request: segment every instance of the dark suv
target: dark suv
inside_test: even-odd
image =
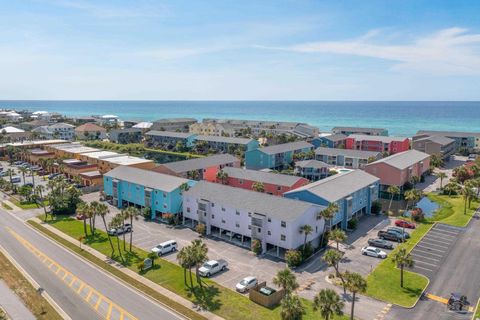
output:
[[[403,242],[404,240],[404,239],[399,233],[386,231],[379,231],[377,234],[378,237],[383,240],[387,240],[399,242]]]

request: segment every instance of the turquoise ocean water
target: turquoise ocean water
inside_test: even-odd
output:
[[[392,135],[410,136],[420,129],[438,130],[475,131],[480,133],[480,102],[377,102],[281,101],[0,101],[0,108],[7,108],[54,111],[71,116],[82,116],[106,114],[115,114],[123,120],[152,120],[173,117],[192,117],[200,120],[204,118],[226,118],[305,122],[317,126],[323,131],[327,131],[336,126],[356,126],[379,127],[387,128]]]

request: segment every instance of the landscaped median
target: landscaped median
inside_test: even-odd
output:
[[[467,225],[470,220],[473,216],[479,204],[480,203],[476,201],[472,201],[471,209],[467,207],[466,215],[464,212],[464,199],[460,196],[454,196],[442,195],[434,193],[431,193],[426,196],[432,201],[437,203],[441,206],[430,220],[450,225],[455,226],[463,227]]]
[[[201,294],[193,295],[186,288],[184,282],[183,269],[177,265],[162,259],[158,259],[154,263],[159,266],[146,272],[143,276],[169,290],[197,304],[204,306],[209,311],[226,319],[250,320],[275,319],[280,319],[281,308],[268,309],[254,303],[246,297],[220,285],[209,279],[203,279],[207,286]],[[81,249],[76,245],[55,234],[36,222],[28,221],[31,225],[46,235],[52,238],[64,246],[132,285],[136,288],[164,303],[193,319],[203,319],[203,317],[192,310],[170,299],[91,254]],[[84,235],[83,223],[71,218],[61,218],[48,223],[54,227],[73,238],[78,239]],[[105,232],[97,230],[97,235],[94,240],[88,239],[85,244],[105,255],[110,256],[111,249]],[[133,252],[126,257],[126,266],[137,273],[136,263],[147,257],[148,253],[133,246]],[[312,303],[307,300],[302,300],[307,312],[303,318],[307,320],[319,319],[319,313],[313,311]],[[333,319],[346,319],[346,317],[339,317]]]
[[[428,278],[422,275],[412,272],[404,271],[404,288],[400,287],[400,271],[390,257],[397,251],[401,248],[406,248],[409,253],[421,239],[430,229],[434,223],[418,223],[416,229],[412,232],[411,237],[407,242],[399,245],[391,252],[389,257],[380,263],[370,274],[367,279],[367,295],[375,298],[381,300],[407,308],[414,306],[429,282]]]

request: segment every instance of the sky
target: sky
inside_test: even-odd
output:
[[[402,0],[330,0],[221,1],[183,0],[90,1],[86,0],[0,0],[0,100],[27,100],[31,99],[60,100],[436,100],[480,100],[480,1]]]

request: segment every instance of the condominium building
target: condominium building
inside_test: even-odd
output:
[[[194,145],[195,144],[200,143],[204,143],[207,150],[212,149],[218,152],[227,153],[233,153],[238,150],[245,151],[249,151],[259,148],[259,142],[254,139],[242,138],[232,137],[212,136],[202,135],[198,135],[194,137],[195,141]]]
[[[106,129],[94,123],[86,123],[84,124],[79,126],[75,128],[75,135],[77,139],[82,140],[102,140],[106,138]]]
[[[333,166],[321,161],[315,160],[306,160],[300,161],[295,162],[294,170],[294,174],[305,178],[311,181],[315,181],[323,179],[329,176],[330,170]]]
[[[128,128],[124,129],[115,129],[110,131],[108,135],[111,142],[113,142],[121,144],[136,143],[140,143],[142,141],[143,137],[143,133],[142,129],[132,128]]]
[[[38,127],[32,130],[32,132],[36,133],[42,137],[46,139],[56,139],[69,140],[73,140],[75,135],[74,126],[66,123],[56,123],[52,125]]]
[[[173,131],[188,132],[189,130],[189,126],[195,123],[197,123],[197,120],[193,118],[168,118],[166,119],[160,119],[153,122],[153,124],[150,129],[152,130],[161,131]]]
[[[153,131],[149,131],[145,134],[146,138],[146,142],[147,146],[154,147],[160,147],[168,149],[175,147],[179,143],[188,148],[192,147],[196,136],[196,134],[183,132],[161,131],[155,130],[151,130]]]
[[[443,136],[455,140],[456,144],[456,151],[459,151],[460,149],[464,149],[468,151],[480,151],[480,132],[467,132],[445,131],[421,130],[417,132],[417,135],[440,136]]]
[[[340,134],[335,134],[324,136],[317,137],[312,140],[311,143],[316,147],[321,147],[336,148],[345,147],[345,144],[347,136],[343,134],[339,133]]]
[[[113,204],[119,208],[131,205],[144,208],[146,207],[151,208],[152,213],[151,219],[166,218],[167,216],[176,215],[182,212],[182,195],[183,189],[187,189],[195,184],[195,181],[185,179],[141,169],[123,166],[119,166],[104,175],[104,191],[106,195],[112,197]]]
[[[409,150],[410,144],[410,140],[405,137],[379,136],[362,135],[355,134],[349,135],[346,139],[345,147],[348,149],[368,151],[372,151],[390,154],[393,154]]]
[[[365,151],[357,150],[341,149],[320,147],[315,150],[315,159],[321,161],[330,165],[349,168],[355,169],[362,168],[369,162],[372,162],[381,158],[382,156],[381,152]]]
[[[354,170],[346,173],[340,173],[285,193],[283,197],[305,201],[324,206],[327,206],[331,203],[336,203],[339,209],[332,220],[332,226],[338,226],[344,229],[348,229],[348,222],[355,217],[358,218],[365,214],[371,214],[372,203],[378,199],[379,189],[379,178],[372,175],[361,170]]]
[[[183,194],[183,223],[192,227],[199,223],[205,224],[207,234],[235,242],[250,249],[252,240],[259,240],[262,245],[262,252],[277,256],[282,257],[286,250],[299,248],[304,242],[304,236],[300,234],[300,228],[305,225],[310,225],[314,231],[307,236],[307,241],[315,247],[319,246],[319,240],[324,229],[324,221],[319,214],[324,207],[319,205],[237,188],[220,184],[201,181]]]
[[[419,151],[424,152],[430,155],[440,155],[444,159],[448,160],[451,155],[458,151],[457,142],[453,139],[445,137],[447,136],[436,135],[432,136],[428,135],[417,135],[413,137],[412,144],[412,148]]]
[[[267,169],[265,168],[280,170],[287,168],[294,162],[293,154],[304,153],[313,150],[313,145],[304,141],[297,141],[299,142],[294,142],[270,146],[248,151],[245,154],[245,162],[246,168],[258,170],[259,169]]]
[[[351,127],[334,127],[331,131],[335,134],[351,135],[354,134],[366,135],[379,136],[388,136],[388,131],[387,129],[379,128],[373,128]]]

